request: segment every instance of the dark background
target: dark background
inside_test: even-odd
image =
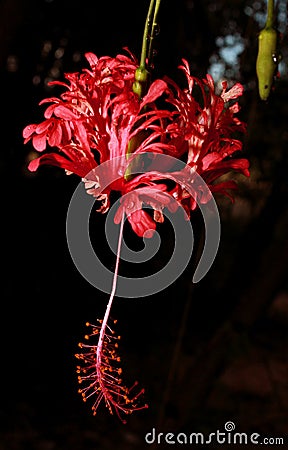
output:
[[[194,75],[203,77],[215,61],[223,64],[224,76],[230,81],[240,81],[244,86],[240,116],[249,126],[243,144],[243,155],[251,162],[251,178],[233,175],[240,184],[234,203],[217,197],[222,226],[220,248],[211,270],[199,284],[191,285],[195,256],[182,276],[165,291],[143,299],[115,299],[112,316],[118,319],[117,330],[122,337],[120,350],[124,375],[128,384],[137,379],[144,388],[149,409],[133,413],[125,426],[102,405],[96,417],[92,416],[89,403],[84,404],[77,392],[76,361],[77,344],[86,332],[85,323],[102,317],[108,297],[84,280],[73,264],[67,246],[65,230],[67,207],[79,180],[55,168],[44,168],[34,175],[27,171],[28,160],[33,156],[31,144],[23,145],[22,130],[26,125],[44,120],[38,101],[52,94],[46,83],[52,79],[63,79],[64,72],[81,70],[85,64],[84,53],[91,50],[98,56],[114,56],[126,46],[139,57],[148,1],[72,2],[65,0],[2,0],[0,4],[1,138],[0,164],[2,189],[1,352],[0,450],[89,450],[153,448],[145,443],[145,434],[155,427],[158,432],[223,432],[226,421],[234,421],[237,431],[247,433],[258,432],[262,437],[288,437],[288,365],[287,356],[288,296],[287,183],[288,173],[286,4],[277,2],[282,7],[281,74],[268,101],[263,103],[258,96],[255,69],[260,16],[265,14],[265,2],[162,0],[159,17],[160,33],[156,41],[155,76],[169,75],[178,81],[178,67],[183,56],[189,60]],[[225,36],[240,38],[244,46],[234,64],[225,63],[221,51]],[[114,259],[106,255],[101,244],[105,217],[98,215],[93,220],[93,241],[113,269]],[[169,251],[171,234],[165,224],[158,230]],[[201,218],[197,212],[192,217],[197,242],[201,229]],[[159,257],[152,268],[162,263]]]

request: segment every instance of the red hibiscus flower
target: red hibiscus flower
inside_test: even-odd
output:
[[[237,157],[243,146],[238,135],[246,131],[245,124],[238,119],[239,106],[236,100],[243,94],[243,87],[238,83],[227,91],[227,83],[223,83],[223,90],[219,95],[215,93],[214,82],[209,74],[204,80],[191,76],[187,60],[180,67],[187,77],[187,88],[180,88],[173,80],[166,78],[153,81],[142,99],[132,90],[138,63],[129,51],[127,56],[121,54],[114,57],[97,57],[90,52],[85,55],[90,67],[79,73],[69,73],[65,75],[67,82],[51,82],[63,87],[64,91],[59,98],[53,97],[43,100],[40,104],[49,104],[44,114],[45,119],[42,123],[29,125],[23,130],[24,144],[30,142],[41,155],[30,162],[29,169],[35,172],[42,163],[64,168],[67,174],[75,174],[82,179],[88,194],[93,195],[101,204],[99,211],[103,213],[109,209],[111,192],[116,190],[120,197],[120,204],[114,218],[115,222],[121,224],[119,237],[123,233],[124,214],[138,236],[152,237],[157,225],[164,220],[163,210],[167,208],[172,214],[180,205],[185,209],[187,219],[199,203],[207,203],[214,191],[233,198],[229,192],[237,187],[233,180],[221,181],[221,177],[231,172],[237,172],[249,177],[249,164],[247,159]],[[77,368],[79,382],[85,385],[79,390],[85,401],[89,396],[97,395],[92,408],[95,413],[102,398],[110,412],[114,410],[123,421],[122,415],[148,406],[138,406],[138,401],[144,391],[134,394],[134,384],[130,390],[122,385],[120,362],[117,352],[119,339],[107,323],[116,288],[121,238],[119,244],[112,289],[104,318],[85,338],[92,341],[79,346],[85,350],[85,354],[76,354],[80,364]],[[153,214],[147,213],[144,206],[152,208]],[[97,345],[92,342],[97,335]],[[180,170],[175,161],[181,162]],[[191,181],[187,189],[187,180]]]
[[[153,234],[150,230],[155,230],[157,222],[163,221],[162,209],[169,206],[169,195],[178,201],[189,212],[197,207],[196,198],[191,196],[177,181],[173,175],[162,167],[157,170],[157,164],[151,165],[151,170],[138,177],[130,175],[129,169],[134,163],[134,173],[137,166],[137,154],[156,153],[166,154],[180,159],[199,174],[212,192],[218,192],[231,196],[229,191],[236,188],[236,183],[232,180],[219,182],[220,177],[230,172],[239,172],[249,177],[249,164],[247,159],[232,157],[242,149],[241,141],[233,136],[245,133],[245,125],[236,116],[240,107],[235,100],[243,94],[243,87],[238,83],[227,92],[227,83],[223,83],[223,89],[220,95],[215,94],[214,84],[210,75],[201,80],[191,76],[187,61],[183,60],[181,68],[186,75],[188,87],[182,90],[172,79],[155,80],[150,86],[146,95],[140,101],[132,88],[137,62],[132,54],[98,58],[90,52],[85,55],[91,67],[79,73],[65,74],[67,83],[59,82],[49,83],[61,85],[66,89],[59,99],[54,97],[43,100],[40,104],[49,103],[44,115],[46,120],[38,125],[34,124],[27,126],[23,131],[24,142],[32,141],[34,148],[44,154],[30,162],[29,169],[34,172],[41,164],[56,165],[82,178],[89,192],[104,203],[100,211],[105,212],[109,207],[110,194],[112,190],[118,191],[121,196],[133,190],[134,203],[141,209],[131,213],[127,208],[127,200],[121,207],[127,215],[134,231],[140,236]],[[117,162],[113,168],[117,180],[102,192],[100,184],[92,190],[93,180],[86,177],[98,164],[116,159]],[[148,201],[155,211],[153,218],[141,208]],[[152,202],[156,189],[166,192],[165,201],[163,195]],[[167,102],[167,109],[159,109],[156,102],[161,99]],[[47,149],[47,144],[57,149],[57,153]],[[168,178],[174,182],[173,188],[166,182]],[[119,222],[120,213],[116,213],[115,221]],[[200,99],[195,100],[194,90]]]

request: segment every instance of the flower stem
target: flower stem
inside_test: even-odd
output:
[[[123,212],[120,227],[118,241],[116,260],[114,273],[113,277],[111,293],[107,305],[101,328],[99,335],[98,345],[97,350],[97,355],[98,367],[101,367],[102,350],[104,337],[112,305],[115,296],[117,284],[118,270],[119,272],[120,255],[123,237],[124,217],[124,210]]]
[[[84,401],[93,396],[97,396],[92,406],[93,415],[96,415],[98,407],[103,400],[110,413],[115,412],[123,424],[127,422],[122,416],[137,410],[146,409],[148,405],[139,403],[140,399],[144,393],[144,389],[137,390],[138,383],[137,381],[129,388],[122,384],[122,369],[119,365],[120,359],[118,355],[118,342],[121,336],[117,336],[108,323],[112,305],[116,291],[122,241],[123,241],[124,211],[123,212],[120,227],[117,250],[115,269],[112,284],[111,292],[104,316],[103,320],[98,319],[99,325],[93,325],[88,322],[85,325],[92,328],[92,333],[84,335],[86,340],[97,338],[97,344],[89,343],[78,343],[79,347],[83,349],[85,353],[81,353],[74,355],[83,364],[77,365],[78,382],[85,385],[77,391],[81,394]],[[118,321],[113,319],[112,323],[116,323]]]
[[[151,65],[152,57],[153,59],[153,41],[155,36],[158,32],[159,28],[158,27],[157,18],[159,10],[161,0],[156,0],[153,19],[149,39],[148,61],[148,64]]]
[[[146,63],[148,43],[150,37],[149,34],[153,13],[154,1],[156,0],[151,0],[148,12],[146,19],[143,37],[142,45],[142,49],[140,63],[140,68],[145,69],[146,67]]]
[[[266,23],[265,27],[268,28],[272,28],[274,24],[274,0],[268,0],[267,11],[267,16]]]
[[[133,84],[133,92],[139,96],[139,99],[143,98],[147,90],[148,81],[149,75],[149,69],[152,65],[153,49],[153,41],[157,31],[157,17],[159,10],[161,0],[150,0],[150,3],[148,13],[146,19],[143,36],[141,53],[140,64],[135,73],[135,81]]]

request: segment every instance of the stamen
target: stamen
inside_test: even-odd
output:
[[[122,368],[119,366],[120,358],[117,353],[118,343],[120,336],[116,336],[112,342],[105,333],[100,347],[99,341],[94,345],[90,345],[78,344],[86,353],[74,355],[83,364],[77,366],[78,382],[85,385],[78,390],[85,403],[90,397],[97,396],[92,406],[93,415],[95,415],[98,408],[103,399],[112,415],[114,410],[123,423],[126,423],[121,414],[130,414],[134,411],[143,409],[149,407],[145,404],[141,404],[140,400],[144,392],[144,388],[137,392],[135,388],[139,385],[137,381],[129,388],[122,384]],[[88,324],[93,329],[88,336],[90,340],[95,339],[95,329],[97,326]],[[99,328],[98,338],[101,332]]]
[[[100,325],[94,325],[87,322],[85,325],[91,329],[90,333],[85,334],[84,339],[93,343],[78,343],[83,352],[75,355],[81,364],[77,366],[76,371],[79,384],[85,383],[85,387],[81,387],[78,391],[81,395],[85,403],[89,397],[97,396],[92,406],[93,415],[96,415],[97,409],[103,399],[111,414],[115,412],[123,423],[126,423],[121,414],[130,414],[134,411],[143,409],[149,406],[145,404],[140,405],[140,399],[144,392],[144,388],[136,393],[132,393],[139,382],[135,382],[130,388],[124,386],[120,377],[122,370],[119,366],[120,358],[117,353],[118,347],[118,342],[121,337],[117,335],[108,323],[110,312],[115,294],[116,290],[118,272],[119,266],[121,245],[123,236],[124,212],[123,213],[120,228],[115,269],[110,297],[107,306],[103,320],[96,320]],[[113,320],[111,324],[116,324],[117,320]],[[97,337],[97,343],[94,344],[95,337]]]

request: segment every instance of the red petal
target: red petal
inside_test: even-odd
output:
[[[153,102],[164,93],[167,88],[167,83],[162,80],[155,80],[151,85],[148,92],[144,97],[141,103],[141,108],[148,103],[152,103]]]
[[[40,164],[40,158],[37,158],[33,160],[29,163],[28,168],[28,170],[32,171],[30,172],[35,172],[38,168]]]
[[[123,210],[123,206],[120,206],[116,212],[116,213],[114,217],[114,222],[115,224],[119,224],[121,222],[122,218]]]
[[[76,120],[80,117],[74,113],[68,108],[62,105],[58,106],[57,106],[54,111],[55,116],[56,116],[65,120]]]
[[[62,137],[62,130],[61,126],[59,122],[55,122],[54,126],[48,139],[48,142],[51,147],[56,146],[54,147],[58,147],[60,145]]]
[[[41,134],[42,135],[49,129],[50,125],[53,125],[53,119],[49,120],[50,119],[46,120],[37,125],[36,129],[36,133],[39,135]]]
[[[24,138],[29,138],[35,131],[37,127],[37,125],[36,124],[33,124],[26,126],[23,131],[22,134]]]
[[[81,165],[68,160],[68,159],[56,153],[51,153],[49,154],[45,154],[36,159],[31,161],[28,166],[29,170],[33,171],[37,170],[39,166],[45,164],[59,167],[67,170],[74,173],[79,176],[82,177],[86,175],[88,171],[87,167],[84,167]]]
[[[40,152],[44,151],[46,148],[46,135],[34,135],[32,142],[35,149]]]
[[[152,237],[156,228],[156,224],[149,215],[149,214],[144,211],[142,209],[137,211],[136,211],[130,215],[129,214],[128,220],[130,223],[134,232],[139,236],[142,237],[145,233],[145,237],[150,238]]]
[[[97,65],[98,61],[98,59],[96,55],[90,52],[86,52],[88,53],[85,53],[85,56],[90,65],[92,69]]]

